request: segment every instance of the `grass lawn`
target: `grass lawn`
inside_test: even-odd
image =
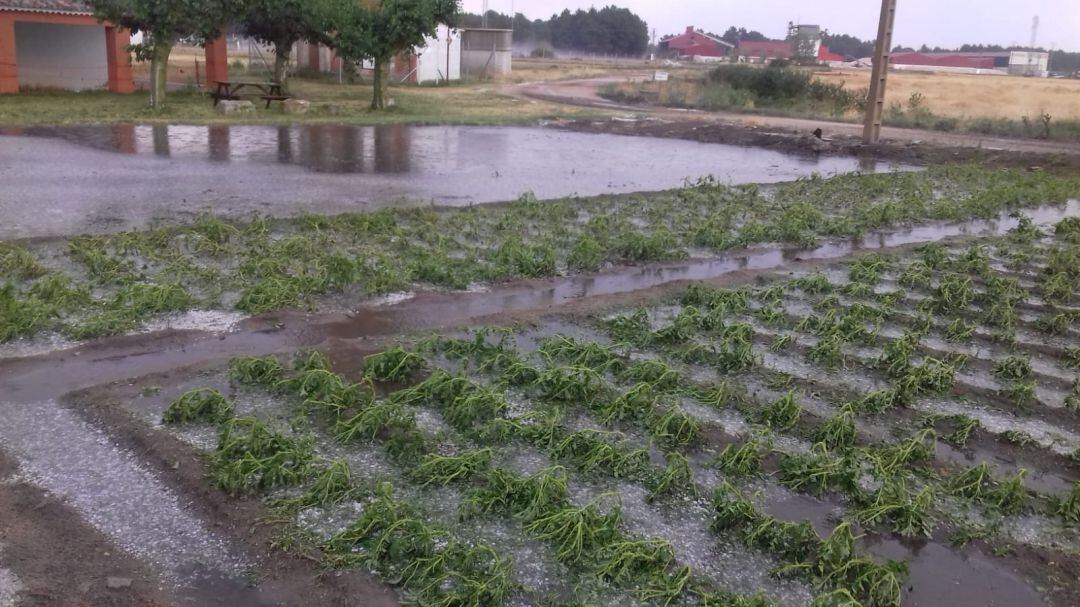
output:
[[[507,124],[530,123],[545,119],[594,117],[603,113],[596,110],[569,107],[537,101],[525,101],[498,94],[499,85],[494,83],[457,85],[444,87],[390,86],[387,97],[394,100],[396,106],[375,113],[368,108],[373,90],[366,84],[341,84],[325,80],[294,78],[290,83],[290,90],[296,97],[312,101],[312,111],[305,115],[285,114],[278,106],[266,111],[256,98],[257,111],[253,114],[224,116],[216,112],[210,99],[201,93],[191,90],[170,92],[167,109],[158,113],[146,108],[148,96],[145,92],[123,95],[99,91],[77,93],[53,91],[32,92],[0,97],[0,126],[15,127],[21,126],[127,122],[152,123],[257,123],[346,122],[368,124],[400,123]]]

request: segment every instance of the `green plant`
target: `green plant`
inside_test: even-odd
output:
[[[1027,470],[1021,468],[1015,475],[1008,480],[998,484],[986,494],[986,500],[991,506],[1005,515],[1015,515],[1020,513],[1027,499],[1027,493],[1023,483]]]
[[[466,431],[478,425],[503,417],[508,406],[504,397],[493,389],[484,387],[474,387],[457,396],[445,406],[444,415],[449,424],[462,431]]]
[[[762,421],[774,430],[783,431],[789,430],[797,424],[802,413],[802,407],[796,402],[794,391],[789,391],[788,393],[768,406],[762,409],[761,414]]]
[[[495,513],[504,513],[518,517],[527,522],[536,520],[543,514],[560,510],[568,504],[568,483],[566,471],[561,465],[541,470],[528,477],[522,477],[497,468],[488,472],[482,484],[467,495],[462,507],[462,515],[466,517]]]
[[[446,485],[460,481],[468,480],[486,472],[490,469],[493,451],[489,448],[466,452],[455,456],[446,456],[432,453],[424,456],[416,467],[409,472],[411,479],[423,485],[435,484]]]
[[[635,584],[642,580],[648,580],[658,573],[666,571],[675,561],[674,549],[668,540],[647,539],[645,540],[618,540],[603,548],[598,560],[602,563],[597,573],[601,578],[616,585],[628,585]]]
[[[932,295],[931,301],[938,311],[946,313],[957,312],[965,309],[972,304],[976,296],[971,277],[953,272],[947,272],[941,278]]]
[[[648,479],[647,484],[649,491],[648,500],[653,501],[663,496],[683,491],[695,494],[694,476],[689,462],[685,456],[676,452],[666,453],[667,465],[663,472]]]
[[[570,268],[580,271],[595,271],[599,270],[605,258],[606,253],[598,241],[589,236],[582,236],[572,245],[567,262]]]
[[[761,451],[762,445],[752,439],[741,444],[728,443],[716,458],[716,464],[719,469],[728,475],[743,476],[760,473],[762,456]]]
[[[994,375],[999,379],[1005,381],[1013,381],[1030,379],[1033,373],[1030,362],[1028,358],[1014,355],[1001,360],[996,363],[993,370]]]
[[[1074,482],[1069,497],[1056,500],[1055,512],[1067,522],[1073,524],[1080,523],[1080,482]]]
[[[229,374],[233,380],[245,385],[262,385],[273,386],[283,378],[283,367],[279,360],[271,355],[264,357],[246,357],[236,358],[230,361]]]
[[[823,442],[812,445],[811,452],[804,454],[785,454],[781,456],[779,470],[779,479],[782,484],[794,490],[807,491],[818,494],[833,490],[856,491],[856,481],[860,473],[860,463],[852,458],[834,456]]]
[[[975,333],[977,326],[973,323],[968,322],[961,318],[956,318],[945,328],[945,336],[948,341],[955,342],[964,342],[970,339]]]
[[[869,285],[873,285],[878,283],[882,274],[889,266],[889,261],[877,253],[870,253],[858,259],[849,266],[849,281]]]
[[[213,423],[222,423],[232,418],[234,414],[233,406],[215,389],[204,388],[190,391],[185,393],[173,401],[164,412],[163,419],[164,423],[182,423],[196,421],[201,421]]]
[[[313,507],[325,507],[342,502],[355,494],[356,490],[353,484],[351,471],[347,463],[343,460],[336,460],[320,473],[310,488],[300,497],[279,501],[275,505],[290,511],[297,511]]]
[[[600,400],[608,395],[609,389],[600,373],[589,367],[552,366],[545,369],[536,380],[535,385],[546,398],[558,402],[574,403],[592,406]]]
[[[1002,435],[1005,440],[1020,447],[1024,447],[1032,445],[1037,445],[1038,443],[1031,435],[1019,430],[1008,430]]]
[[[565,563],[579,563],[596,556],[601,550],[610,546],[619,536],[618,526],[621,516],[621,509],[617,504],[606,513],[601,512],[599,498],[581,507],[568,506],[540,516],[528,523],[525,528],[527,532],[542,540],[551,542],[554,546],[557,558]]]
[[[1059,304],[1069,304],[1073,297],[1073,282],[1068,273],[1063,271],[1048,275],[1043,277],[1040,283],[1041,290],[1043,298],[1049,302]]]
[[[818,430],[816,434],[817,440],[831,449],[843,449],[851,447],[855,444],[856,432],[853,407],[845,406],[837,414],[827,420]]]
[[[15,280],[27,280],[39,277],[45,274],[46,270],[33,255],[20,246],[10,243],[0,242],[0,277]]]
[[[400,347],[396,347],[365,357],[364,362],[364,375],[378,381],[402,383],[408,380],[412,374],[422,368],[426,363],[423,357],[415,353],[407,351]]]
[[[889,525],[892,531],[906,537],[922,535],[930,537],[933,524],[930,512],[934,499],[934,489],[928,486],[913,495],[908,490],[904,482],[897,478],[884,483],[875,495],[871,503],[856,514],[856,518],[863,524],[882,523]]]
[[[791,333],[786,335],[776,335],[769,346],[769,351],[776,353],[786,350],[789,347],[797,342],[797,337]]]
[[[211,476],[217,486],[232,494],[247,493],[253,491],[298,484],[310,475],[314,461],[313,442],[309,437],[302,438],[289,436],[273,430],[263,422],[252,417],[230,419],[222,423],[217,447],[211,456]]]
[[[1000,392],[1015,408],[1024,409],[1036,400],[1035,383],[1032,379],[1024,381],[1012,381]]]
[[[647,420],[647,426],[652,437],[661,443],[670,447],[690,445],[699,438],[701,431],[700,422],[689,415],[679,406],[671,406],[663,411],[654,408]]]

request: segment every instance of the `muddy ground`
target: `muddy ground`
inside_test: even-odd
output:
[[[793,154],[828,156],[855,156],[866,160],[868,168],[883,160],[908,164],[923,165],[953,163],[977,163],[996,167],[1059,171],[1063,173],[1080,172],[1080,154],[1065,146],[1054,152],[1049,147],[1017,153],[1014,149],[963,145],[943,146],[917,141],[886,140],[876,145],[865,145],[860,137],[840,132],[824,132],[821,140],[807,130],[695,119],[651,118],[639,120],[583,120],[558,123],[560,128],[583,132],[684,139],[707,143],[717,143],[767,149]],[[829,128],[829,123],[822,123],[823,130]]]
[[[209,486],[204,459],[193,447],[133,416],[127,406],[147,386],[173,386],[197,377],[208,369],[220,368],[233,356],[292,352],[299,347],[315,347],[328,353],[342,371],[355,369],[360,359],[405,333],[473,325],[557,322],[666,297],[700,277],[715,285],[755,284],[790,272],[823,268],[838,259],[816,259],[806,253],[779,257],[763,267],[730,264],[713,276],[697,276],[673,266],[666,275],[629,268],[605,281],[596,276],[520,282],[481,293],[458,294],[426,293],[397,305],[360,308],[351,313],[308,314],[284,312],[246,320],[232,333],[219,335],[177,331],[100,340],[78,348],[34,358],[0,361],[0,389],[16,402],[40,402],[51,398],[103,433],[122,450],[133,454],[218,536],[237,546],[254,565],[248,580],[211,580],[178,596],[160,590],[156,574],[114,546],[85,522],[77,511],[29,484],[0,484],[0,519],[10,531],[0,541],[8,547],[0,557],[0,567],[12,568],[27,587],[30,605],[128,604],[147,605],[185,603],[243,605],[353,604],[361,596],[367,605],[396,604],[395,593],[363,572],[326,575],[317,552],[288,553],[272,549],[281,528],[265,524],[269,511],[258,499],[234,499]],[[1075,604],[1077,589],[1061,572],[1076,559],[1033,550],[1017,550],[1001,563],[1018,576],[1032,580],[1057,607]],[[1014,456],[1013,446],[986,440],[980,449],[1004,460]],[[132,578],[133,584],[122,592],[101,586],[108,575]],[[68,588],[56,589],[57,579],[78,580]],[[990,552],[995,546],[981,546],[979,554]]]
[[[158,585],[155,574],[112,543],[110,539],[86,523],[76,510],[23,479],[14,461],[0,451],[0,567],[11,569],[22,588],[19,606],[125,606],[154,607],[168,604]]]

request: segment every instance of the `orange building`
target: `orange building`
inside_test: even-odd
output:
[[[107,22],[99,22],[86,4],[78,0],[0,0],[0,93],[18,93],[21,88],[54,88],[75,90],[104,89],[119,93],[131,93],[135,88],[131,55],[128,49],[131,43],[130,32]],[[206,44],[207,80],[227,80],[228,68],[225,43],[220,39]]]

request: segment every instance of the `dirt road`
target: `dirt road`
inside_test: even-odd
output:
[[[787,134],[808,136],[816,129],[821,128],[825,138],[858,139],[862,136],[862,124],[788,117],[742,114],[730,112],[708,112],[651,106],[626,105],[612,102],[601,97],[598,92],[603,85],[627,81],[627,75],[577,80],[526,83],[503,87],[502,92],[513,97],[625,112],[669,123],[685,123],[698,126],[717,125],[749,129],[781,131]],[[1061,154],[1080,155],[1080,144],[1054,141],[995,137],[977,134],[885,127],[882,131],[882,143],[897,145],[924,144],[948,148],[974,148],[983,150],[1046,154]],[[645,73],[633,75],[628,78],[647,78]]]

